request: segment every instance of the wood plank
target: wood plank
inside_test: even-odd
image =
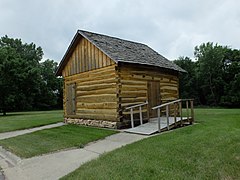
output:
[[[78,49],[78,45],[77,45],[75,50],[76,64],[76,74],[78,74],[80,72],[79,67],[79,62]]]
[[[72,63],[73,67],[72,65],[73,70],[72,71],[73,73],[71,74],[76,74],[76,63],[75,52],[73,52],[72,57]]]
[[[122,112],[123,115],[130,115],[131,114],[130,110],[126,111],[128,110]],[[133,114],[139,114],[139,112],[140,112],[138,108],[136,108],[133,110]],[[147,109],[145,108],[146,109],[142,109],[142,113],[147,113]]]
[[[90,70],[94,69],[92,68],[92,64],[91,60],[92,62],[91,51],[91,46],[89,41],[87,41],[88,57],[87,60],[88,58],[88,64],[89,70]]]
[[[178,84],[172,83],[173,84],[167,83],[160,83],[161,87],[164,87],[169,88],[167,87],[174,88],[178,88]]]
[[[121,107],[127,107],[139,104],[146,103],[142,101],[137,101],[135,102],[125,103],[121,103]],[[145,106],[147,106],[146,104]],[[144,106],[143,105],[143,107],[144,107]]]
[[[83,109],[81,108],[77,110],[77,113],[80,114],[94,114],[101,115],[99,114],[104,115],[109,115],[116,114],[117,110],[118,109]]]
[[[67,73],[69,77],[71,75],[70,70],[70,62],[68,62],[67,67]]]
[[[131,98],[127,98],[123,97],[125,98],[121,98],[121,103],[132,103],[130,102],[135,103],[140,101],[141,102],[146,102],[147,98],[145,97],[141,97]]]
[[[116,83],[116,79],[112,77],[102,76],[104,77],[98,77],[98,79],[94,78],[95,79],[90,79],[90,77],[88,81],[79,81],[78,84],[79,85],[83,86],[86,85],[98,84],[107,83]]]
[[[107,65],[107,61],[106,63],[107,59],[107,57],[103,52],[103,67],[106,67]]]
[[[99,53],[98,51],[99,55],[98,53],[99,63],[99,68],[103,67],[103,56],[102,58],[103,54],[99,49]]]
[[[110,65],[112,66],[108,66],[103,68],[92,70],[91,73],[88,72],[84,72],[80,74],[74,75],[70,77],[67,77],[64,79],[68,80],[74,78],[75,78],[89,77],[90,74],[93,75],[99,75],[104,72],[109,73],[115,73],[115,65]]]
[[[122,79],[120,80],[121,84],[125,85],[123,84],[128,85],[146,85],[146,82],[145,81],[141,81],[129,80]]]
[[[91,54],[92,62],[91,60],[92,64],[92,69],[96,69],[96,65],[95,54],[95,49],[96,49],[94,45],[91,43],[91,50],[92,48]]]
[[[87,52],[88,54],[87,49],[87,41],[88,40],[84,39],[84,60],[85,70],[88,71],[89,70],[88,63]]]
[[[125,130],[125,132],[133,133],[138,134],[150,135],[155,133],[158,132],[158,125],[157,118],[153,118],[149,120],[149,122],[139,126]],[[161,123],[160,128],[161,126],[161,132],[166,131],[167,129],[167,122],[166,117],[161,117],[160,121]],[[175,126],[174,117],[169,117],[169,123],[170,129],[174,128]],[[176,120],[177,125],[180,125],[181,123],[181,118],[179,117],[177,117]],[[185,117],[183,117],[183,122],[187,122],[187,118]]]
[[[104,83],[100,84],[95,84],[83,86],[79,86],[78,84],[77,89],[77,91],[82,91],[80,90],[85,91],[96,90],[110,88],[116,88],[116,83]]]
[[[106,66],[107,66],[111,65],[111,61],[112,61],[107,55],[106,60]]]
[[[145,90],[146,92],[147,88],[145,85],[141,86],[132,85],[130,86],[124,85],[121,87],[121,91],[136,91],[141,90],[139,91],[144,90]]]
[[[80,45],[81,47],[81,63],[82,61],[81,66],[82,64],[81,68],[82,66],[82,72],[85,72],[86,70],[85,63],[84,50],[84,40],[82,40]]]
[[[122,94],[122,93],[118,96],[121,98],[135,98],[144,97],[145,98],[146,97],[146,93],[142,94],[137,95],[139,94]]]
[[[115,77],[116,73],[115,75],[115,72],[111,71],[104,71],[94,74],[93,72],[87,73],[87,72],[79,74],[78,76],[73,76],[65,78],[66,81],[78,80],[83,82],[88,80],[90,79],[94,80],[92,79],[97,79],[102,78],[102,79],[106,78],[110,78]],[[106,77],[107,76],[109,77]]]
[[[82,72],[82,60],[81,49],[80,42],[77,47],[78,51],[78,55],[79,69],[79,73]]]
[[[153,75],[155,77],[165,78],[169,78],[175,80],[177,80],[177,77],[173,75],[169,74],[167,74],[151,69],[142,69],[137,67],[133,68],[131,68],[128,66],[121,66],[121,74],[128,74],[132,73],[130,74],[143,75]]]
[[[95,94],[93,95],[102,94],[116,94],[116,88],[103,88],[105,89],[95,90],[80,91],[77,90],[77,96],[81,96],[90,95]]]
[[[99,58],[98,55],[99,57],[98,53],[99,55],[98,51],[99,51],[96,47],[95,49],[95,62],[96,68],[97,70],[100,66],[99,65]]]
[[[94,72],[86,72],[73,76],[75,75],[68,77],[66,77],[65,80],[68,81],[77,80],[82,82],[87,81],[90,79],[96,79],[103,78],[101,79],[115,77],[115,72],[110,70],[108,71],[103,71],[95,74]]]
[[[169,89],[161,89],[161,93],[166,93],[164,92],[171,94],[177,94],[178,92],[176,88],[175,90]]]
[[[88,78],[84,78],[80,79],[82,78],[70,79],[66,80],[66,83],[76,82],[79,83],[84,82],[88,82],[94,80],[96,81],[97,80],[107,79],[108,78],[112,75],[112,76],[115,74],[108,74],[110,75],[105,75],[97,77],[94,78],[94,79],[90,77]]]
[[[116,102],[117,100],[116,95],[114,94],[103,94],[101,95],[92,95],[81,97],[78,96],[77,99],[78,102],[87,102],[92,103],[97,102],[95,103],[104,102]]]
[[[77,108],[81,108],[92,109],[117,109],[117,102],[101,102],[97,103],[93,102],[95,103],[78,102],[77,103]]]
[[[144,82],[145,81],[152,80],[152,77],[150,76],[143,77],[139,76],[134,76],[130,75],[126,76],[120,75],[121,77],[121,79],[125,80],[140,81]]]

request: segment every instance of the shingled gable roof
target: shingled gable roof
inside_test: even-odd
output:
[[[61,71],[62,71],[67,62],[66,62],[68,58],[72,51],[72,47],[76,45],[77,41],[78,38],[82,36],[91,42],[113,60],[117,63],[120,62],[124,62],[138,64],[142,64],[159,67],[177,71],[182,72],[187,72],[181,68],[158,53],[149,47],[147,45],[118,38],[99,34],[81,30],[78,30],[66,53],[63,58],[56,73],[56,75],[61,75]]]

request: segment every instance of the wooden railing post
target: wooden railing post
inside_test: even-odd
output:
[[[148,101],[144,102],[146,103],[143,103],[135,105],[125,108],[125,110],[129,110],[130,108],[130,114],[131,112],[130,116],[131,114],[131,125],[133,129],[134,126],[133,111],[133,108],[135,108],[139,107],[140,119],[140,123],[143,124],[142,108],[142,106],[147,105],[148,105]]]
[[[191,121],[191,125],[194,121],[194,111],[193,104],[193,100],[190,101],[191,111],[191,116],[192,120]]]
[[[150,112],[151,110],[149,105],[148,103],[146,109],[147,107],[147,118],[149,121],[150,117]],[[146,100],[146,102],[147,102],[147,101]]]
[[[130,109],[131,115],[131,125],[133,129],[134,126],[133,113],[133,108]]]
[[[161,131],[160,114],[160,108],[166,107],[166,112],[167,128],[169,131],[174,122],[174,125],[177,126],[179,121],[178,115],[179,117],[180,115],[180,125],[183,126],[183,124],[186,120],[191,124],[194,120],[193,100],[194,99],[177,99],[179,100],[174,100],[174,101],[162,104],[159,105],[152,108],[153,110],[157,109],[158,117],[158,129],[159,133]],[[186,101],[186,107],[187,119],[185,118],[183,118],[183,110],[182,106],[183,106],[182,102],[183,102]],[[173,105],[174,111],[174,121],[173,123],[172,121],[172,117],[168,117],[172,115],[171,113],[172,113],[170,109],[171,107],[171,105]],[[190,112],[189,106],[192,106],[191,107],[191,115],[190,117]],[[170,121],[171,119],[171,123]],[[190,102],[190,105],[189,104]]]
[[[182,127],[182,119],[183,121],[182,112],[182,102],[180,100],[179,105],[179,109],[180,119],[180,123]]]
[[[189,113],[189,109],[188,100],[186,100],[186,105],[187,117],[187,121],[190,123]]]
[[[142,113],[142,108],[143,107],[139,106],[140,119],[140,124],[142,125],[143,124]]]
[[[177,120],[177,116],[176,118],[177,115],[177,111],[176,113],[177,109],[176,103],[174,103],[174,126],[176,127],[177,126],[176,122]]]
[[[158,121],[158,128],[159,134],[161,132],[161,128],[160,115],[160,108],[157,109]]]
[[[166,110],[167,124],[167,129],[169,130],[170,129],[169,126],[169,105],[166,106]]]

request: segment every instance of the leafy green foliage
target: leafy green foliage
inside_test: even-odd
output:
[[[42,58],[43,53],[41,47],[36,47],[33,43],[29,44],[23,44],[20,39],[12,39],[5,36],[0,39],[0,86],[1,90],[0,95],[0,106],[3,111],[18,109],[30,109],[31,105],[34,100],[33,98],[36,94],[39,88],[38,84],[39,84],[40,75],[39,66],[39,62]]]
[[[198,81],[200,85],[201,96],[201,100],[204,104],[207,102],[211,105],[218,105],[221,97],[223,95],[224,91],[223,86],[224,88],[223,73],[224,73],[223,68],[223,64],[225,56],[225,52],[227,49],[227,47],[223,47],[217,44],[213,45],[213,43],[208,43],[204,44],[204,43],[198,47],[195,47],[195,53],[194,51],[195,56],[198,61],[197,74]]]
[[[196,91],[198,88],[196,73],[196,63],[191,60],[190,58],[186,57],[179,57],[179,59],[173,62],[175,63],[179,66],[183,68],[188,72],[186,73],[185,73],[180,76],[179,83],[180,93],[180,97],[184,99],[190,97],[195,99],[195,102],[199,102],[198,93],[198,91]]]
[[[63,83],[62,82],[62,78],[57,78],[55,75],[55,73],[57,69],[58,64],[52,60],[47,59],[47,60],[41,63],[40,62],[41,77],[40,90],[39,95],[36,100],[37,103],[36,106],[39,109],[47,109],[55,107],[56,108],[62,108],[62,96],[63,92],[62,87]]]
[[[37,46],[32,43],[28,44],[21,41],[21,39],[15,39],[5,36],[0,39],[0,105],[0,109],[5,115],[7,111],[19,111],[26,110],[41,109],[43,104],[49,108],[47,109],[54,107],[52,106],[57,106],[57,103],[62,103],[58,100],[61,96],[62,91],[61,88],[61,79],[57,79],[54,75],[57,65],[57,64],[50,60],[45,61],[47,62],[39,63],[42,59],[43,53],[42,48]]]
[[[192,61],[189,57],[181,57],[174,62],[184,69],[189,73],[183,74],[180,78],[180,94],[182,98],[188,98],[190,97],[195,99],[197,104],[208,105],[234,107],[240,107],[240,90],[239,92],[240,84],[240,50],[233,49],[223,46],[217,44],[209,43],[204,43],[199,46],[195,47],[195,53],[196,61]]]

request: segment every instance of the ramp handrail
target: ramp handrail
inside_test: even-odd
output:
[[[148,101],[145,101],[147,102],[135,105],[125,108],[125,110],[126,110],[130,109],[131,117],[131,126],[133,129],[134,125],[133,112],[133,108],[135,108],[139,107],[140,122],[141,126],[143,124],[142,111],[142,106],[149,104],[148,103]]]
[[[177,113],[181,114],[180,115],[181,121],[181,126],[182,124],[183,117],[182,114],[182,102],[185,101],[186,101],[187,119],[190,124],[192,124],[194,122],[194,118],[193,101],[195,100],[191,99],[179,99],[166,103],[153,107],[152,110],[153,110],[157,109],[158,123],[158,131],[161,132],[161,117],[160,119],[161,108],[166,107],[166,113],[167,123],[167,127],[168,131],[170,129],[169,124],[169,107],[170,105],[174,105],[174,122],[176,126],[177,118]],[[189,103],[190,101],[191,111],[191,116],[189,116]],[[178,104],[178,108],[175,107],[177,107],[176,104]],[[191,122],[190,120],[191,117]]]

